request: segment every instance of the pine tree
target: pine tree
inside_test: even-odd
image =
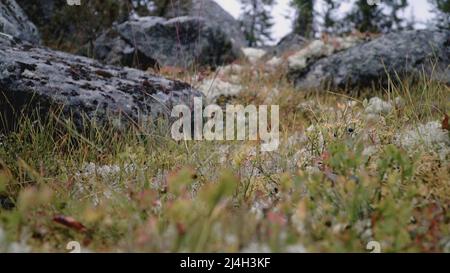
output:
[[[408,0],[386,0],[377,2],[374,0],[370,1],[366,0],[356,0],[352,9],[345,17],[341,24],[341,28],[346,32],[353,30],[357,30],[362,32],[381,33],[386,33],[395,30],[399,30],[410,27],[411,22],[407,23],[400,13],[401,11],[405,10],[408,5]]]
[[[130,4],[130,9],[131,9],[138,14],[142,16],[149,15],[150,10],[154,7],[154,5],[153,0],[129,0]]]
[[[436,14],[435,23],[439,28],[448,29],[450,29],[450,0],[429,0],[431,4],[435,7],[434,12]]]
[[[314,18],[315,14],[314,9],[314,2],[316,1],[310,0],[293,0],[292,5],[296,8],[297,12],[296,17],[294,23],[294,32],[304,37],[310,38],[314,36],[315,32],[314,25]]]
[[[273,40],[271,36],[271,29],[273,25],[272,21],[271,8],[274,4],[274,0],[241,0],[242,6],[242,13],[239,20],[241,24],[241,27],[246,37],[248,44],[248,46],[252,47],[259,46],[263,45],[265,42]]]
[[[333,33],[337,32],[336,27],[337,21],[336,17],[336,13],[340,6],[340,1],[332,0],[324,0],[324,12],[322,15],[322,21],[323,19],[322,26],[322,31],[325,32],[329,33]]]
[[[381,32],[381,27],[384,17],[381,6],[377,4],[370,3],[366,0],[357,0],[354,5],[351,11],[347,14],[342,22],[341,26],[343,30],[349,32],[353,30],[357,30],[361,32],[367,32],[376,33]]]
[[[384,0],[383,3],[390,11],[383,21],[384,23],[382,27],[383,28],[382,30],[386,32],[392,30],[399,30],[403,29],[408,26],[403,23],[405,23],[405,19],[401,17],[399,13],[405,9],[408,5],[408,1],[406,0]]]

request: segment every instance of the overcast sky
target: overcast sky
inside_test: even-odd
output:
[[[290,0],[275,0],[277,3],[273,10],[274,20],[275,25],[273,28],[273,38],[277,41],[283,37],[291,31],[292,22],[293,14],[294,16],[293,9],[289,6]],[[432,17],[432,13],[430,11],[431,7],[428,2],[428,0],[410,0],[410,7],[405,12],[404,16],[409,17],[413,14],[419,23],[424,23]],[[236,18],[240,15],[240,7],[239,0],[214,0],[217,2],[226,10]],[[352,0],[344,0],[340,9],[343,12],[348,11],[351,7]],[[320,12],[320,3],[317,8]]]

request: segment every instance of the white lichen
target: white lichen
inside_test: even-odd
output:
[[[271,251],[270,247],[266,244],[259,243],[255,242],[252,242],[246,247],[242,250],[241,249],[241,253],[271,253]]]
[[[393,106],[391,102],[389,102],[385,101],[378,97],[374,97],[369,100],[369,101],[366,107],[365,108],[365,113],[368,115],[387,115],[393,110]]]
[[[29,253],[31,252],[31,248],[26,242],[25,236],[21,236],[21,237],[20,241],[16,242],[9,242],[6,237],[4,230],[0,226],[0,252],[3,253]]]
[[[231,64],[219,68],[218,71],[218,77],[220,78],[224,78],[232,76],[241,76],[242,73],[244,68],[241,65],[237,64]]]
[[[262,49],[252,48],[243,48],[242,50],[244,54],[249,61],[250,63],[255,64],[260,60],[266,55],[266,51]]]
[[[118,165],[98,165],[92,162],[87,164],[79,171],[75,175],[75,187],[78,194],[89,194],[95,205],[99,204],[101,199],[105,198],[109,199],[113,197],[114,193],[123,191],[122,187],[127,185],[121,185],[121,176],[126,175],[135,174],[137,170],[136,166],[133,164],[129,164],[122,167]]]
[[[287,247],[285,252],[288,253],[307,253],[307,251],[303,244],[298,244],[296,245],[292,245]]]
[[[270,60],[266,62],[266,65],[271,68],[273,68],[281,66],[284,62],[283,58],[275,56],[276,57],[271,58]]]
[[[445,160],[447,156],[450,152],[450,141],[449,132],[443,129],[441,123],[436,121],[425,124],[420,124],[414,128],[405,131],[397,135],[396,140],[397,144],[409,151],[435,151],[440,155],[441,160]]]

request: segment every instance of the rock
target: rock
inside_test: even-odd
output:
[[[143,70],[147,70],[149,68],[153,68],[159,66],[158,62],[154,59],[145,55],[142,51],[138,50],[133,46],[123,39],[122,37],[108,34],[103,34],[95,41],[94,48],[94,57],[107,63],[113,65],[127,66]]]
[[[244,67],[238,64],[232,64],[222,67],[221,66],[219,70],[218,68],[218,76],[221,77],[225,77],[242,76],[242,74],[244,71]],[[239,80],[241,79],[239,78],[238,78]]]
[[[288,41],[292,41],[291,47],[288,49],[282,54],[275,55],[265,64],[272,70],[277,70],[281,65],[285,66],[286,62],[291,74],[295,74],[295,71],[302,71],[309,67],[318,60],[354,46],[363,41],[363,38],[353,35],[342,37],[328,37],[311,41],[300,40],[298,46],[294,46],[294,42],[299,40],[302,37],[294,34],[292,38],[288,37],[285,43],[289,44]],[[268,53],[265,58],[270,57]],[[299,50],[295,51],[298,47]]]
[[[101,123],[112,122],[116,125],[125,125],[132,120],[136,122],[145,122],[169,115],[172,107],[179,104],[193,105],[193,97],[202,97],[201,93],[184,83],[145,73],[140,70],[103,65],[91,59],[51,50],[46,48],[34,47],[25,44],[11,45],[7,43],[0,43],[0,102],[0,113],[7,121],[5,130],[11,128],[21,113],[34,118],[33,114],[39,110],[44,117],[51,111],[57,108],[61,111],[64,118],[71,117],[77,127],[81,128],[86,125],[84,119]]]
[[[333,38],[330,40],[315,40],[310,43],[302,49],[294,54],[288,58],[288,66],[291,71],[303,70],[319,59],[325,57],[329,56],[335,53],[352,47],[363,41],[356,36],[348,36],[343,38],[339,37]]]
[[[250,63],[255,64],[260,60],[266,55],[266,51],[262,49],[254,48],[243,48],[242,50],[245,56],[249,61]]]
[[[244,67],[238,64],[231,64],[218,68],[217,70],[218,72],[216,77],[222,80],[233,84],[240,85],[243,75],[246,71],[245,71]]]
[[[93,53],[96,58],[109,64],[129,66],[144,69],[157,65],[164,66],[188,68],[198,66],[208,66],[212,67],[231,62],[241,56],[240,50],[234,47],[228,35],[219,28],[209,25],[205,20],[198,17],[180,17],[169,20],[159,17],[141,17],[129,20],[114,27],[100,36],[94,43]]]
[[[291,33],[282,38],[277,45],[273,46],[272,49],[270,49],[269,53],[272,57],[275,56],[279,57],[285,54],[289,54],[290,53],[299,51],[306,45],[308,41],[303,37],[297,34],[293,33]]]
[[[195,16],[204,18],[208,24],[220,28],[231,38],[232,42],[237,48],[241,48],[247,45],[246,39],[241,29],[238,21],[213,0],[171,0],[167,11],[164,15],[164,17],[171,18],[183,16]]]
[[[450,31],[440,30],[414,30],[388,34],[369,42],[355,46],[347,50],[322,59],[313,63],[304,63],[304,59],[299,58],[291,63],[289,77],[294,83],[297,88],[306,89],[319,89],[325,85],[340,88],[362,88],[380,84],[387,85],[387,73],[395,78],[397,74],[401,77],[417,76],[425,72],[431,76],[433,68],[432,64],[436,62],[435,72],[433,76],[437,79],[450,83],[450,75],[448,67],[450,63]]]
[[[284,61],[284,59],[283,58],[274,56],[274,57],[270,59],[270,60],[266,62],[266,65],[271,68],[276,68],[282,65],[283,65]]]
[[[40,43],[40,38],[39,33],[37,29],[34,24],[30,21],[19,5],[13,0],[2,0],[0,3],[0,32],[7,34],[19,39],[36,44]]]
[[[219,78],[213,79],[208,79],[202,82],[198,89],[205,95],[207,103],[217,103],[220,98],[228,98],[237,96],[242,90],[242,86],[224,81]]]

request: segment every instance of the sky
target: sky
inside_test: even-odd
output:
[[[287,34],[290,33],[292,25],[292,19],[294,15],[293,8],[289,7],[290,0],[275,0],[277,4],[275,6],[273,10],[274,22],[275,24],[272,30],[274,42],[278,41]],[[410,0],[410,7],[405,12],[404,16],[410,18],[413,14],[418,23],[419,28],[432,17],[431,6],[428,2],[428,0]],[[239,0],[214,0],[232,15],[236,18],[239,17],[241,9],[240,8]],[[352,0],[343,0],[340,10],[343,13],[349,10],[351,7]],[[317,8],[319,12],[322,0],[320,0]]]

